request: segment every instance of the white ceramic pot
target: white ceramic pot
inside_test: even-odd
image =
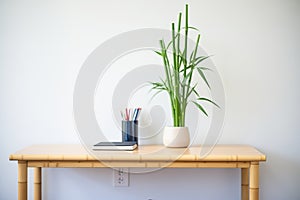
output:
[[[188,127],[166,127],[164,128],[163,137],[163,144],[167,147],[185,147],[189,146],[190,140],[190,136],[189,132]]]

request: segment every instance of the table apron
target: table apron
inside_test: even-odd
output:
[[[27,166],[30,167],[53,168],[106,168],[115,167],[138,168],[155,168],[159,167],[164,168],[249,168],[251,162],[244,161],[242,162],[216,162],[184,161],[167,162],[157,161],[105,161],[101,162],[97,161],[27,161]]]

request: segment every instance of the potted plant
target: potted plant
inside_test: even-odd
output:
[[[197,84],[192,83],[193,75],[197,72],[210,90],[210,86],[204,72],[211,69],[199,65],[210,56],[198,56],[197,54],[200,38],[200,33],[197,37],[195,46],[192,51],[188,54],[188,34],[191,29],[198,31],[195,27],[190,27],[188,23],[188,5],[185,6],[185,25],[181,27],[182,13],[179,13],[177,28],[176,30],[174,22],[172,25],[172,39],[167,44],[163,39],[159,41],[160,43],[160,51],[154,51],[162,58],[165,72],[165,80],[161,80],[160,82],[151,82],[152,90],[158,90],[155,95],[163,91],[167,92],[169,97],[172,111],[173,123],[173,127],[165,127],[163,139],[165,147],[187,147],[190,143],[188,127],[185,126],[186,109],[188,104],[191,102],[204,114],[208,116],[207,112],[201,104],[204,101],[212,103],[214,105],[219,107],[216,103],[209,99],[199,95],[196,88]],[[196,100],[191,100],[192,93],[196,96]],[[182,44],[180,40],[182,34],[183,36]],[[170,52],[171,56],[167,54]]]

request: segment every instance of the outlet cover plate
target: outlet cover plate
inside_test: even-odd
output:
[[[128,168],[120,168],[116,169],[113,169],[113,186],[116,187],[128,187],[129,185],[129,173]]]

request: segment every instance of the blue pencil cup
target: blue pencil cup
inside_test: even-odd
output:
[[[137,120],[133,121],[130,121],[122,120],[122,141],[124,142],[131,141],[135,141],[138,145],[138,122]]]

